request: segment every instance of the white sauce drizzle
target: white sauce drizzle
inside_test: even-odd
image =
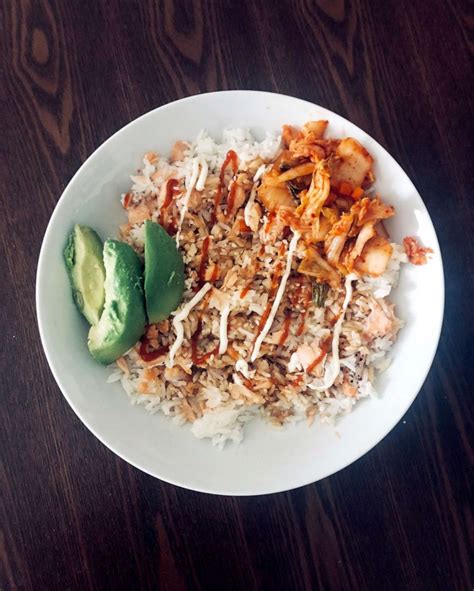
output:
[[[234,373],[232,376],[233,382],[238,385],[241,386],[243,386],[243,384],[242,380],[239,375]]]
[[[183,202],[181,209],[179,223],[177,232],[176,237],[176,243],[179,248],[180,235],[183,223],[186,212],[187,212],[190,196],[198,179],[199,169],[199,159],[194,157],[192,164],[192,171],[190,179]]]
[[[235,367],[236,371],[242,373],[242,374],[246,379],[250,379],[250,374],[248,364],[244,359],[240,358],[239,358],[235,364]]]
[[[267,165],[266,164],[262,164],[257,170],[254,177],[253,181],[254,183],[258,181],[263,175],[267,167]]]
[[[203,191],[204,189],[208,174],[208,165],[206,160],[200,157],[199,162],[201,167],[201,171],[198,179],[195,186],[198,191]]]
[[[174,358],[181,346],[184,339],[184,331],[183,322],[187,317],[192,309],[200,302],[212,287],[212,284],[206,283],[194,296],[175,316],[173,320],[173,325],[176,332],[176,338],[169,353],[169,359],[167,365],[169,367],[173,367],[174,363]]]
[[[289,246],[285,272],[282,278],[274,301],[268,318],[262,330],[256,339],[253,351],[251,357],[251,362],[254,362],[258,356],[260,348],[272,325],[285,290],[287,281],[290,274],[293,256],[295,250],[299,239],[301,235],[298,231],[294,230],[294,234]]]
[[[251,221],[251,210],[254,203],[257,189],[257,182],[262,176],[266,169],[266,165],[262,164],[257,170],[254,177],[250,196],[244,209],[244,220],[246,224],[250,227]]]
[[[308,384],[308,387],[317,391],[324,391],[331,387],[336,379],[340,371],[339,346],[339,341],[346,310],[351,300],[353,290],[352,287],[352,282],[358,278],[356,274],[349,274],[345,280],[345,287],[346,293],[341,312],[337,322],[334,328],[332,343],[332,356],[330,362],[326,364],[324,378],[316,380]]]
[[[302,369],[302,365],[299,359],[299,357],[296,351],[294,352],[293,352],[291,356],[288,364],[287,367],[289,373],[293,373],[298,369]]]
[[[219,334],[220,338],[219,351],[219,356],[225,353],[227,349],[228,345],[228,335],[227,331],[228,317],[231,309],[230,304],[226,304],[222,310],[220,320]]]

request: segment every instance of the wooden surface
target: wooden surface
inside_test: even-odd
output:
[[[456,0],[404,0],[345,2],[341,0],[166,1],[70,0],[2,0],[0,112],[1,372],[2,533],[0,589],[35,590],[133,589],[246,590],[470,590],[474,587],[472,500],[472,444],[474,292],[472,149],[469,144],[472,86],[469,81],[472,52],[467,4]],[[316,484],[288,493],[258,498],[220,498],[181,490],[147,476],[118,459],[89,433],[65,402],[43,356],[36,325],[34,295],[36,265],[42,237],[55,204],[73,173],[101,142],[126,123],[150,109],[183,96],[206,91],[232,88],[264,89],[299,96],[334,110],[368,131],[392,153],[415,182],[433,217],[443,252],[447,287],[445,324],[437,356],[425,386],[402,421],[374,450],[345,470]]]

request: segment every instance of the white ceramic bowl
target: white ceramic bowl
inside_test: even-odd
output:
[[[251,495],[288,490],[327,477],[358,459],[380,441],[402,417],[422,386],[435,354],[442,322],[444,303],[444,281],[438,241],[426,207],[412,183],[399,165],[378,143],[355,125],[326,109],[292,97],[253,91],[230,91],[193,96],[161,107],[144,115],[121,129],[96,150],[81,167],[65,190],[52,216],[45,235],[38,264],[36,300],[41,339],[52,372],[65,397],[78,416],[97,438],[119,456],[140,469],[165,481],[194,490],[218,494]],[[126,220],[118,197],[130,187],[129,175],[139,164],[143,153],[152,149],[166,154],[176,139],[193,139],[202,127],[218,137],[225,126],[250,127],[259,137],[265,130],[278,131],[283,123],[300,124],[319,117],[330,120],[329,135],[337,137],[352,136],[360,140],[375,158],[376,187],[387,201],[396,207],[397,215],[388,225],[392,237],[400,242],[405,235],[417,235],[422,243],[434,248],[434,255],[426,266],[404,265],[399,286],[393,297],[399,315],[406,323],[393,350],[393,363],[378,380],[379,399],[365,400],[337,423],[338,437],[334,428],[316,423],[310,428],[304,423],[279,430],[258,419],[247,425],[244,442],[239,445],[228,444],[223,452],[214,448],[208,440],[196,440],[187,427],[177,427],[164,417],[148,414],[143,407],[132,407],[120,384],[106,384],[108,370],[93,361],[86,346],[87,326],[74,307],[62,257],[66,236],[75,222],[92,225],[102,237],[117,236],[117,226]]]

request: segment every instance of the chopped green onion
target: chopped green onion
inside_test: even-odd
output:
[[[324,283],[313,283],[313,301],[316,306],[320,308],[324,306],[325,302],[329,289],[329,285]]]

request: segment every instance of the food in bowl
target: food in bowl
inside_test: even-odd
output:
[[[389,364],[388,353],[402,325],[388,297],[397,280],[401,263],[408,260],[405,249],[391,241],[383,222],[396,214],[374,191],[373,158],[355,138],[326,138],[328,121],[310,121],[300,129],[284,125],[281,136],[270,136],[258,143],[247,130],[227,130],[219,143],[202,131],[192,143],[178,140],[167,158],[150,151],[144,155],[143,168],[132,179],[132,188],[120,198],[129,220],[119,228],[120,241],[106,241],[104,249],[104,303],[100,320],[90,328],[89,349],[103,364],[115,360],[109,381],[120,380],[132,402],[169,416],[178,424],[189,422],[196,438],[210,437],[216,445],[242,440],[244,423],[260,415],[279,425],[303,419],[329,421],[351,410],[359,399],[375,395],[374,377]],[[120,289],[116,289],[118,266],[107,262],[106,245],[122,243],[145,262],[144,287],[136,266]],[[123,339],[123,319],[130,305],[120,307],[120,294],[127,282],[136,295],[138,315]],[[412,236],[405,240],[412,262],[423,263],[429,249],[423,249]],[[145,309],[149,320],[145,328]]]

